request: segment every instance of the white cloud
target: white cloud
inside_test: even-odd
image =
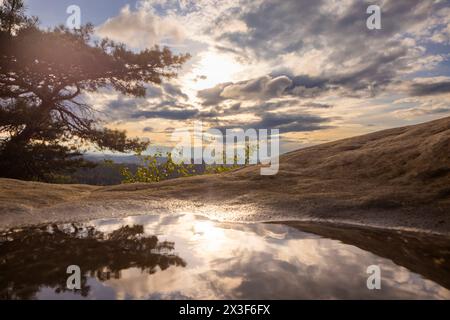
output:
[[[118,16],[110,18],[96,29],[97,34],[102,37],[107,37],[113,40],[121,42],[136,48],[140,48],[151,47],[165,41],[179,43],[184,39],[184,32],[181,26],[177,20],[170,16],[164,17],[160,17],[154,14],[153,10],[146,7],[140,7],[134,11],[130,10],[130,6],[128,5],[123,8]]]

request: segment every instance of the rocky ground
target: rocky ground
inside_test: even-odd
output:
[[[135,184],[100,187],[81,185],[56,185],[5,179],[0,179],[0,229],[40,223],[70,221],[141,214],[189,212],[204,214],[216,219],[240,221],[272,221],[283,220],[318,221],[339,224],[348,224],[439,233],[450,235],[450,117],[413,126],[392,129],[303,149],[283,155],[280,160],[280,172],[274,176],[261,176],[259,166],[253,166],[217,175],[207,175],[176,179],[154,184]]]

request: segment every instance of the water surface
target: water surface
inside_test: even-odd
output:
[[[148,216],[96,220],[86,223],[51,225],[9,231],[0,236],[0,299],[419,299],[450,299],[450,266],[450,246],[447,239],[418,238],[407,234],[340,228],[260,223],[244,224],[215,222],[202,217],[189,215]],[[66,288],[66,267],[77,264],[82,270],[82,288],[76,292]],[[378,265],[381,269],[381,290],[368,290],[366,283],[368,275],[366,271],[369,265]]]

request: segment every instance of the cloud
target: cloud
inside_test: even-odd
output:
[[[256,129],[279,129],[280,133],[299,132],[307,132],[328,129],[332,127],[326,124],[330,121],[330,119],[314,115],[299,113],[286,113],[266,112],[259,115],[259,119],[254,121],[240,122],[229,122],[216,128],[223,130],[228,129],[240,128],[245,129],[251,128]]]
[[[96,32],[99,36],[109,38],[116,41],[121,42],[136,48],[145,48],[152,47],[162,41],[168,41],[179,42],[184,39],[184,33],[183,29],[176,20],[170,17],[161,17],[155,14],[152,10],[147,7],[141,7],[134,11],[130,10],[130,5],[125,5],[117,16],[110,18],[101,25],[96,28]]]
[[[445,44],[449,44],[450,42],[450,23],[446,25],[448,26],[443,27],[438,30],[435,31],[430,39],[434,42],[439,43]]]
[[[286,0],[281,3],[275,0],[264,0],[255,5],[242,5],[240,9],[235,8],[217,19],[222,24],[227,18],[233,20],[240,19],[247,28],[243,31],[231,32],[225,28],[215,30],[216,40],[222,48],[233,50],[237,48],[255,61],[266,61],[272,68],[272,75],[287,75],[291,77],[298,76],[292,92],[302,96],[313,97],[331,89],[345,89],[342,93],[346,95],[355,95],[372,96],[382,91],[391,83],[406,74],[433,68],[445,59],[441,55],[428,53],[419,42],[430,41],[432,34],[431,30],[439,30],[440,34],[445,33],[449,23],[444,17],[449,11],[444,6],[432,1],[412,0],[387,0],[382,2],[382,30],[369,30],[366,26],[366,10],[371,1],[350,0],[336,2],[332,1]],[[227,97],[236,97],[235,91]]]
[[[450,107],[429,108],[423,107],[415,107],[417,108],[413,108],[398,110],[393,113],[395,116],[408,119],[411,119],[416,117],[433,115],[444,116],[448,116],[450,113]]]
[[[409,60],[405,58],[409,49],[401,47],[388,49],[355,68],[341,68],[330,73],[317,76],[313,76],[305,74],[295,75],[289,70],[275,71],[268,75],[261,77],[233,83],[221,83],[212,88],[199,91],[198,96],[205,106],[218,104],[226,100],[236,100],[240,101],[251,100],[264,100],[290,96],[306,98],[315,98],[328,94],[332,94],[344,97],[353,97],[366,98],[373,97],[392,88],[389,87],[402,81],[399,77],[401,72],[411,68]],[[418,84],[411,88],[411,94],[436,94],[449,90],[449,82],[444,82],[439,84]],[[420,63],[420,59],[415,62]]]
[[[328,104],[313,102],[309,103],[302,104],[302,106],[311,108],[328,109],[333,107],[332,105]]]
[[[266,113],[261,116],[261,120],[250,124],[250,126],[258,129],[263,128],[279,128],[281,133],[293,132],[297,132],[314,131],[329,128],[329,126],[322,126],[325,122],[329,121],[329,119],[311,115],[299,114],[286,114],[270,113]]]
[[[229,85],[224,87],[220,95],[225,99],[254,100],[262,100],[267,98],[271,98],[279,96],[292,84],[292,80],[286,76],[281,76],[275,77],[265,76],[260,78]]]
[[[202,100],[202,105],[206,106],[216,105],[227,99],[221,95],[225,87],[226,87],[232,84],[233,83],[223,83],[215,86],[211,88],[200,90],[197,92],[197,96]]]
[[[406,81],[400,84],[396,87],[397,92],[407,95],[406,97],[396,99],[393,104],[395,106],[399,106],[402,108],[393,112],[393,113],[397,118],[411,119],[417,117],[430,115],[443,116],[450,114],[450,77],[440,76],[436,77],[421,77]]]
[[[446,80],[448,81],[433,82],[427,83],[422,82],[420,83],[415,83],[410,86],[409,90],[409,94],[413,96],[414,96],[436,95],[441,94],[450,93],[450,80]]]
[[[188,100],[188,95],[184,93],[180,87],[180,86],[175,85],[170,83],[165,83],[163,84],[164,92],[169,95],[173,98],[181,98],[184,100]]]
[[[164,83],[160,85],[148,84],[146,87],[146,97],[142,98],[136,98],[127,96],[109,91],[104,92],[101,98],[105,101],[104,105],[97,108],[102,111],[103,117],[106,117],[108,121],[134,121],[141,118],[157,118],[177,120],[184,120],[196,116],[199,112],[198,108],[187,102],[188,98],[179,85],[172,83]],[[92,102],[98,106],[101,103],[94,100]]]
[[[143,110],[137,111],[131,114],[129,118],[136,119],[144,118],[146,119],[159,118],[173,120],[185,120],[193,118],[198,115],[199,111],[197,109],[193,109],[175,110],[167,108],[155,110]]]
[[[288,116],[297,116],[296,112],[300,111],[305,112],[305,111],[312,112],[315,110],[329,109],[333,107],[332,105],[324,103],[312,102],[305,102],[298,98],[291,98],[287,99],[279,99],[276,101],[266,101],[256,102],[254,101],[250,104],[246,103],[244,107],[242,102],[232,103],[226,103],[217,105],[207,110],[203,110],[198,114],[197,118],[205,121],[217,123],[222,121],[227,123],[227,125],[232,125],[232,121],[224,120],[228,117],[238,118],[242,116],[249,117],[260,117],[260,115],[265,114],[271,115],[271,112],[278,112],[276,113],[284,112]],[[243,124],[242,122],[236,119],[235,123]]]
[[[161,86],[150,84],[148,84],[146,88],[146,96],[154,98],[155,97],[163,97],[164,93],[163,89]]]
[[[142,131],[145,132],[149,133],[154,132],[154,128],[150,127],[144,127]]]
[[[286,93],[286,89],[292,85],[292,80],[286,76],[279,76],[275,77],[265,76],[256,79],[252,79],[235,83],[231,83],[231,82],[219,84],[214,87],[198,91],[197,96],[202,100],[202,104],[205,106],[217,105],[223,101],[228,100],[238,100],[242,101],[247,100],[265,100],[281,96]]]
[[[127,121],[141,119],[153,119],[157,118],[173,120],[187,120],[196,117],[200,112],[199,110],[191,105],[182,103],[177,101],[159,100],[157,104],[144,99],[130,99],[123,97],[119,97],[119,98],[110,102],[106,107],[105,112],[111,120],[118,120]]]
[[[384,56],[385,65],[377,69],[373,65],[369,65],[366,69],[356,72],[344,73],[335,75],[328,77],[311,77],[307,75],[294,76],[286,75],[268,75],[259,78],[242,81],[235,83],[225,83],[219,84],[214,87],[198,91],[197,95],[205,106],[217,105],[226,100],[248,101],[259,101],[291,96],[291,97],[314,98],[329,93],[338,93],[342,96],[373,96],[384,87],[391,83],[390,61],[396,60],[393,58],[390,60],[389,56]]]
[[[98,28],[96,32],[136,47],[150,46],[157,43],[183,41],[182,52],[191,52],[194,58],[180,70],[180,79],[159,86],[149,85],[146,99],[131,99],[121,96],[114,102],[109,102],[105,112],[112,118],[134,123],[142,121],[141,128],[156,123],[157,127],[183,125],[194,119],[201,119],[208,125],[221,128],[278,128],[283,132],[311,132],[330,128],[338,123],[343,127],[335,128],[330,137],[307,135],[315,142],[366,132],[365,125],[373,122],[396,126],[405,125],[405,119],[422,119],[427,116],[438,117],[448,114],[450,106],[445,100],[450,93],[449,63],[450,5],[449,1],[417,0],[381,0],[382,30],[368,30],[366,26],[367,8],[374,1],[364,0],[282,0],[234,0],[228,1],[206,0],[143,0],[138,2],[137,9],[126,8]],[[154,119],[148,123],[143,119]]]

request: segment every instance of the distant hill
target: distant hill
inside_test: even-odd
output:
[[[141,160],[138,156],[132,155],[112,155],[87,153],[82,157],[88,161],[96,163],[95,168],[82,168],[69,175],[67,182],[74,184],[84,184],[104,186],[120,184],[123,180],[123,177],[120,171],[126,166],[131,172],[135,173],[139,165],[141,165]],[[157,157],[157,163],[161,164],[168,160],[166,157]],[[106,163],[105,160],[113,162],[111,163]]]
[[[82,168],[69,175],[67,179],[67,183],[76,184],[83,184],[104,186],[121,184],[124,179],[121,172],[124,167],[128,168],[134,175],[142,164],[140,163],[129,162],[122,163],[118,162],[108,163],[99,158],[98,161],[89,160],[98,163],[94,168]],[[198,175],[204,173],[206,169],[206,165],[193,165],[188,171],[192,174]],[[175,172],[166,179],[172,179],[179,178],[181,175]],[[158,165],[162,165],[168,158],[158,158],[157,161]]]
[[[121,164],[140,164],[141,162],[140,158],[138,156],[134,155],[127,155],[119,154],[121,155],[107,154],[100,154],[88,153],[82,156],[88,161],[97,162],[102,162],[105,160],[113,161],[114,163]],[[165,157],[157,157],[157,162],[160,164],[166,161],[168,159]]]
[[[138,165],[134,163],[118,163],[108,164],[98,160],[96,167],[92,168],[83,168],[79,169],[75,172],[69,175],[68,182],[74,184],[83,184],[103,186],[120,184],[124,179],[121,173],[122,168],[125,166],[132,172],[135,173],[138,167]],[[93,162],[97,161],[89,160]]]

